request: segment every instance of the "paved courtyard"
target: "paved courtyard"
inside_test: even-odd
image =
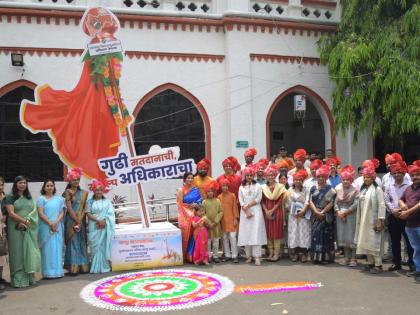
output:
[[[299,291],[251,295],[245,295],[234,292],[229,296],[213,304],[186,310],[167,312],[167,314],[209,314],[213,315],[232,314],[250,315],[261,314],[408,314],[420,314],[420,284],[405,276],[405,271],[398,273],[386,272],[380,275],[371,275],[363,272],[362,268],[352,269],[336,264],[325,266],[320,266],[309,264],[293,264],[285,259],[277,263],[265,263],[260,267],[248,265],[243,262],[237,265],[226,263],[204,267],[197,267],[189,265],[179,268],[198,270],[214,273],[227,277],[237,285],[257,284],[278,282],[309,281],[322,283],[322,288],[310,291]],[[42,280],[34,287],[23,289],[13,289],[9,287],[0,297],[0,315],[75,314],[122,314],[127,313],[104,310],[94,307],[86,303],[78,296],[83,287],[89,283],[118,273],[98,275],[81,275],[73,278],[68,276],[58,280]]]

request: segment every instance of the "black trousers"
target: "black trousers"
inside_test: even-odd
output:
[[[401,260],[402,262],[401,253],[401,236],[403,236],[405,240],[406,245],[409,258],[408,263],[411,267],[413,264],[413,249],[410,243],[407,235],[405,229],[406,221],[394,217],[393,215],[389,214],[388,217],[388,228],[391,238],[392,245],[393,263],[398,266],[401,266]]]

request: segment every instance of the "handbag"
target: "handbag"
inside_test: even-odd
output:
[[[7,240],[5,236],[0,236],[0,256],[4,256],[8,254],[8,244]]]

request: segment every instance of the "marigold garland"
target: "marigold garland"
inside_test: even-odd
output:
[[[105,97],[111,112],[122,136],[127,136],[127,126],[131,123],[132,119],[122,98],[120,98],[121,92],[120,93],[119,81],[121,74],[122,64],[121,66],[122,57],[122,53],[114,53],[112,54],[94,56],[90,56],[87,53],[82,61],[88,60],[91,71],[91,76],[94,83],[98,88],[98,82],[101,82],[103,86]],[[118,106],[118,102],[119,98],[121,102],[121,114]],[[112,86],[112,81],[114,81],[116,85]],[[113,79],[111,76],[110,69],[113,74]]]

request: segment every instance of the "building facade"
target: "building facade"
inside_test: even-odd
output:
[[[366,133],[353,143],[351,130],[344,135],[335,133],[331,97],[333,86],[325,66],[320,65],[316,42],[321,36],[335,31],[340,17],[340,6],[337,1],[317,0],[203,0],[177,1],[173,0],[123,1],[110,0],[96,1],[77,0],[35,1],[0,1],[0,84],[2,172],[7,172],[8,181],[16,172],[31,174],[34,181],[38,181],[46,174],[57,179],[64,170],[52,151],[46,134],[31,135],[18,124],[18,107],[22,98],[30,98],[36,85],[47,83],[55,89],[70,90],[77,84],[82,68],[82,54],[86,47],[87,39],[81,29],[80,20],[87,6],[105,6],[115,13],[120,20],[121,28],[117,36],[122,42],[124,53],[121,86],[123,98],[136,120],[132,127],[137,153],[145,154],[153,143],[163,147],[177,145],[181,146],[181,158],[193,157],[197,160],[205,156],[211,158],[213,176],[222,173],[221,161],[231,154],[241,159],[246,145],[257,148],[259,158],[275,153],[282,144],[291,152],[301,146],[312,152],[323,152],[330,147],[341,157],[343,162],[357,165],[374,154],[372,138]],[[297,119],[293,109],[294,95],[306,95],[306,118]],[[11,66],[11,53],[23,54],[24,67]]]

